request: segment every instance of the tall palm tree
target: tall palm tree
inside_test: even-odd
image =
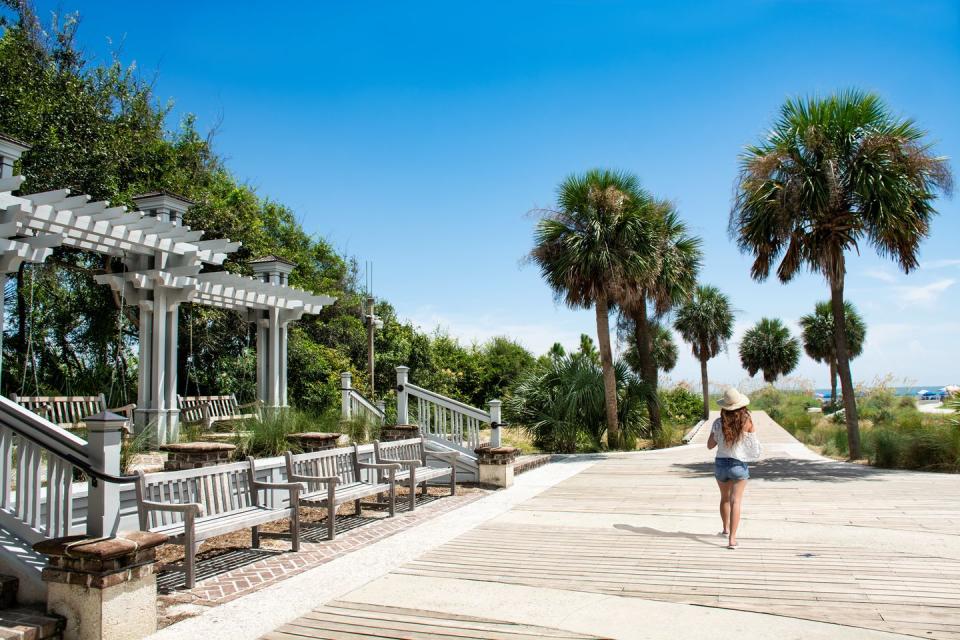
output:
[[[733,333],[734,314],[729,298],[716,287],[707,285],[702,285],[697,287],[690,299],[677,310],[674,327],[691,347],[694,356],[700,361],[702,390],[704,403],[702,417],[707,420],[709,413],[709,387],[707,361],[720,353],[725,348]]]
[[[800,352],[799,340],[791,336],[789,329],[778,319],[762,318],[756,325],[746,331],[740,344],[739,353],[742,365],[753,377],[758,371],[762,371],[764,380],[772,385],[777,378],[794,370],[799,362]]]
[[[669,329],[658,322],[652,322],[651,327],[651,354],[657,370],[667,373],[675,368],[678,358],[678,348]],[[626,347],[622,357],[633,372],[639,375],[641,366],[637,351],[635,333],[631,322],[626,322],[622,330],[628,332],[625,337]]]
[[[736,196],[729,227],[741,250],[755,256],[751,274],[757,280],[766,279],[777,260],[776,274],[782,282],[788,282],[805,267],[824,276],[829,285],[835,327],[836,361],[843,394],[850,456],[857,459],[861,453],[857,411],[850,365],[850,349],[844,321],[844,288],[847,252],[858,252],[863,244],[872,245],[880,255],[892,257],[906,273],[917,267],[919,243],[928,235],[937,193],[951,191],[952,177],[946,159],[933,154],[925,132],[911,120],[899,118],[875,95],[853,90],[823,98],[790,99],[781,107],[780,116],[765,140],[743,152]]]
[[[649,391],[648,406],[651,430],[655,435],[661,429],[661,419],[657,388],[658,376],[657,365],[654,355],[653,324],[690,297],[695,287],[702,256],[700,239],[689,234],[686,225],[682,222],[672,204],[664,201],[651,201],[646,208],[648,216],[654,221],[657,236],[654,244],[657,260],[649,263],[650,268],[636,281],[629,283],[619,292],[618,301],[622,311],[633,325],[641,380]]]
[[[823,301],[816,304],[814,312],[801,317],[800,322],[804,349],[808,356],[818,362],[827,363],[830,369],[831,391],[831,403],[836,404],[837,389],[836,339],[834,333],[834,322],[831,301]],[[844,302],[845,327],[850,361],[861,355],[866,335],[866,324],[852,303]]]
[[[608,445],[618,447],[620,443],[617,412],[617,392],[610,339],[609,316],[611,306],[624,282],[629,282],[650,271],[656,257],[652,243],[643,241],[652,235],[650,221],[642,214],[639,204],[650,199],[641,189],[637,178],[629,173],[597,169],[568,177],[558,186],[557,209],[545,211],[535,230],[535,245],[530,255],[558,299],[575,308],[594,307],[605,395]]]

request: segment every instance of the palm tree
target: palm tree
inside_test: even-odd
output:
[[[827,363],[830,369],[831,391],[831,403],[836,404],[837,389],[836,339],[834,333],[834,322],[830,300],[816,303],[814,312],[801,317],[802,339],[805,352],[815,361]],[[865,322],[851,302],[844,302],[845,327],[850,360],[854,359],[862,353],[866,332]]]
[[[675,368],[678,358],[678,348],[669,329],[658,322],[651,322],[651,354],[657,370],[667,373]],[[641,366],[637,351],[635,332],[631,323],[627,322],[623,328],[626,333],[625,340],[627,347],[623,354],[623,358],[632,371],[639,375]]]
[[[690,343],[693,354],[700,362],[703,399],[703,419],[709,418],[709,387],[707,361],[720,353],[725,348],[733,333],[734,312],[728,297],[714,286],[702,285],[697,287],[690,299],[678,309],[676,316],[674,326],[686,342]]]
[[[836,345],[836,360],[844,402],[850,457],[861,457],[857,409],[850,366],[849,342],[843,319],[847,252],[858,252],[862,244],[872,245],[880,255],[892,257],[906,273],[917,267],[919,243],[928,235],[936,194],[951,191],[952,177],[946,159],[933,154],[925,132],[911,120],[895,117],[878,96],[853,90],[824,98],[789,99],[781,108],[779,118],[764,141],[745,150],[730,220],[731,231],[742,251],[755,255],[751,273],[756,280],[765,280],[777,260],[776,274],[782,282],[788,282],[805,267],[824,276],[830,286]]]
[[[664,316],[676,306],[686,301],[694,290],[701,261],[701,240],[688,234],[688,230],[671,204],[663,201],[651,201],[646,208],[651,219],[655,222],[657,237],[655,241],[657,260],[649,263],[650,267],[639,280],[627,284],[620,292],[618,299],[622,312],[633,325],[637,359],[639,364],[641,380],[649,391],[648,406],[651,430],[655,435],[661,429],[661,419],[657,388],[658,377],[657,364],[654,354],[654,322]]]
[[[610,340],[609,317],[610,308],[624,282],[633,281],[638,275],[648,273],[656,257],[651,243],[642,241],[651,236],[650,223],[637,206],[649,198],[640,188],[637,178],[629,173],[595,169],[583,174],[570,176],[559,185],[556,210],[545,211],[535,230],[535,245],[530,255],[558,299],[575,308],[595,308],[599,349],[604,382],[608,445],[618,448],[620,441],[617,413],[617,391]]]
[[[755,326],[747,330],[740,344],[739,353],[742,365],[752,377],[759,371],[763,371],[763,378],[768,383],[773,384],[777,378],[794,370],[799,362],[800,352],[799,340],[791,336],[789,329],[778,319],[762,318]]]

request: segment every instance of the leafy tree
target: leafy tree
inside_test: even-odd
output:
[[[779,118],[765,139],[743,152],[736,197],[729,226],[741,250],[755,257],[751,273],[756,280],[766,279],[777,260],[776,277],[786,283],[804,268],[823,275],[830,287],[837,365],[844,401],[850,458],[857,459],[861,452],[857,410],[850,364],[850,347],[844,320],[844,288],[847,253],[859,251],[862,244],[872,245],[881,256],[891,256],[905,273],[917,268],[919,243],[928,235],[936,196],[951,191],[952,179],[947,160],[934,154],[924,132],[913,120],[896,117],[876,94],[852,90],[822,98],[789,99],[781,108]]]
[[[798,340],[791,336],[789,329],[778,319],[763,318],[745,333],[740,344],[739,353],[742,364],[751,376],[755,376],[758,371],[762,371],[764,380],[771,384],[780,376],[788,374],[796,368],[800,355],[800,345]]]
[[[645,197],[635,176],[626,173],[596,169],[583,174],[570,176],[559,185],[556,210],[545,211],[535,230],[534,247],[530,255],[559,300],[574,308],[595,308],[600,357],[603,373],[608,441],[613,448],[620,445],[618,421],[616,381],[610,339],[609,312],[620,287],[649,271],[655,258],[651,244],[641,242],[640,238],[649,238],[648,223],[637,206]]]
[[[714,286],[702,285],[696,288],[691,298],[677,310],[674,326],[686,342],[690,344],[694,356],[700,361],[703,402],[702,418],[707,419],[709,415],[709,384],[707,362],[724,350],[733,333],[734,312],[727,296]]]
[[[837,396],[837,376],[836,341],[831,301],[823,301],[816,304],[814,312],[801,317],[800,322],[804,349],[808,356],[818,362],[827,363],[830,369],[831,391],[831,403],[835,405]],[[852,303],[845,301],[844,306],[845,327],[850,360],[854,359],[862,353],[866,335],[866,324]]]
[[[634,241],[651,244],[633,247],[635,251],[645,251],[651,246],[655,248],[656,260],[647,261],[648,268],[618,290],[618,303],[634,329],[634,341],[641,379],[651,392],[647,402],[651,428],[656,435],[662,424],[657,388],[658,383],[657,360],[655,355],[656,321],[689,298],[694,288],[701,261],[701,240],[691,235],[670,203],[648,199],[643,210],[653,224],[653,235],[647,237],[635,236]]]

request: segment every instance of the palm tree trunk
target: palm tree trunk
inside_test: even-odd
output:
[[[848,437],[849,454],[851,461],[861,458],[860,437],[856,401],[849,361],[849,353],[845,322],[844,296],[843,292],[844,286],[842,271],[841,275],[831,282],[831,301],[834,323],[834,333],[836,345],[836,360],[838,373],[840,378]]]
[[[607,429],[608,446],[612,449],[620,447],[620,437],[618,421],[616,380],[615,376],[610,339],[609,318],[609,308],[607,300],[601,299],[595,304],[598,339],[598,344],[603,376],[606,407]]]
[[[702,357],[700,361],[701,367],[701,379],[703,398],[703,408],[702,419],[707,420],[709,416],[709,389],[707,363],[707,359]],[[707,350],[703,350],[704,354]]]
[[[837,367],[836,360],[832,359],[830,363],[831,392],[831,405],[837,405]]]
[[[635,339],[641,371],[641,378],[648,388],[647,404],[652,434],[658,434],[661,429],[661,420],[660,407],[657,392],[657,368],[653,358],[651,337],[646,305],[646,294],[636,308],[633,317],[635,332]]]

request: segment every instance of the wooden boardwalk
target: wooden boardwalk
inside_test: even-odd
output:
[[[693,605],[690,616],[705,607],[833,624],[839,638],[869,635],[869,630],[922,638],[960,639],[960,478],[954,475],[886,471],[820,459],[804,448],[763,413],[754,414],[765,449],[765,459],[752,466],[738,550],[727,550],[719,529],[716,486],[712,476],[712,452],[705,450],[706,428],[696,435],[694,446],[643,454],[610,456],[509,511],[427,553],[383,579],[394,591],[371,584],[365,593],[344,596],[332,611],[325,607],[268,637],[289,640],[295,637],[362,637],[314,635],[318,622],[344,624],[338,616],[354,616],[377,629],[375,637],[441,637],[462,626],[466,637],[528,637],[532,630],[494,621],[509,618],[509,607],[489,611],[489,619],[456,618],[455,613],[477,613],[477,608],[423,595],[461,588],[526,589],[532,599],[562,592],[644,602]],[[564,616],[546,606],[538,624],[561,628]],[[389,611],[374,606],[379,596],[383,602],[415,608]]]
[[[593,637],[543,627],[517,624],[475,617],[339,601],[327,604],[265,636],[263,640],[302,640],[306,639],[351,640],[376,638],[412,640],[463,638],[488,640],[533,640],[539,638],[563,640],[589,640]]]

